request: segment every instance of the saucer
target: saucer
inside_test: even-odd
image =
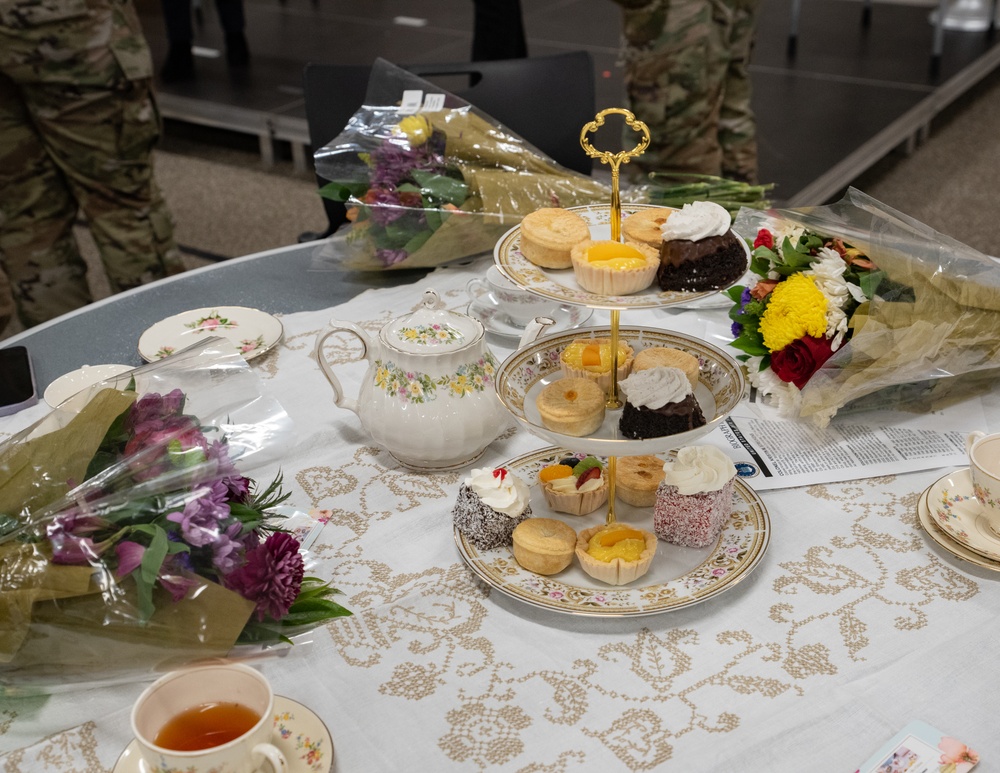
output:
[[[316,714],[302,704],[287,698],[275,695],[274,700],[274,719],[275,731],[270,740],[284,755],[288,763],[288,773],[326,773],[333,768],[333,744],[329,731]],[[133,740],[119,757],[113,769],[113,773],[149,773],[149,767],[142,761],[137,741]]]
[[[80,368],[65,374],[54,380],[44,391],[43,398],[50,407],[55,408],[81,391],[99,382],[132,370],[134,366],[118,364],[106,364],[102,365],[84,365]]]
[[[142,334],[138,342],[139,355],[147,362],[154,362],[209,336],[219,336],[229,341],[235,350],[247,360],[260,356],[275,346],[282,339],[283,331],[281,322],[274,316],[257,309],[235,306],[218,306],[195,309],[171,316],[153,325]]]
[[[931,515],[928,505],[929,488],[920,494],[917,508],[919,522],[931,539],[940,547],[957,558],[982,568],[1000,572],[1000,562],[993,561],[967,548],[950,537],[936,525]]]
[[[481,298],[470,303],[467,310],[470,316],[482,323],[487,332],[505,338],[520,339],[526,329],[513,323],[498,308]],[[582,306],[560,305],[547,314],[555,323],[542,331],[545,335],[572,329],[578,327],[587,321],[593,313],[592,309]]]
[[[970,471],[967,467],[943,476],[927,489],[927,505],[933,522],[951,538],[974,552],[993,561],[1000,562],[1000,538],[992,532],[979,504],[974,495]]]

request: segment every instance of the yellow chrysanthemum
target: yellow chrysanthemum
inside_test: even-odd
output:
[[[824,336],[827,325],[826,320],[827,300],[811,277],[800,273],[793,275],[775,287],[765,311],[761,318],[759,327],[765,346],[772,352],[781,350],[791,343],[807,335],[818,338]]]
[[[402,119],[398,125],[398,128],[409,140],[411,147],[416,147],[426,143],[430,137],[432,132],[432,128],[428,120],[423,115],[412,115]]]

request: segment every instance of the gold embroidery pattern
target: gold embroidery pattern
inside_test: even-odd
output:
[[[33,770],[50,770],[62,773],[87,773],[105,770],[98,757],[96,749],[95,729],[96,725],[93,721],[88,721],[76,728],[56,734],[33,746],[10,753],[2,759],[5,773],[26,773]]]

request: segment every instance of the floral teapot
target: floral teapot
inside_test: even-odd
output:
[[[486,447],[511,424],[510,415],[498,398],[494,385],[498,362],[486,345],[485,329],[479,321],[459,312],[434,308],[440,299],[436,292],[428,289],[418,310],[388,322],[374,340],[355,323],[333,319],[316,339],[316,357],[334,391],[336,405],[356,413],[372,438],[404,466],[425,471],[458,469],[476,460]],[[357,400],[348,398],[322,351],[326,338],[342,330],[360,338],[369,367],[363,379]],[[526,327],[521,344],[531,341],[554,320],[539,316]]]

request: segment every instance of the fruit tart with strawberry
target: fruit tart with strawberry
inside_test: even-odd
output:
[[[607,502],[609,489],[602,462],[594,456],[588,456],[582,459],[570,457],[557,464],[546,466],[539,471],[539,478],[546,501],[552,510],[577,515],[584,515],[592,512]]]

